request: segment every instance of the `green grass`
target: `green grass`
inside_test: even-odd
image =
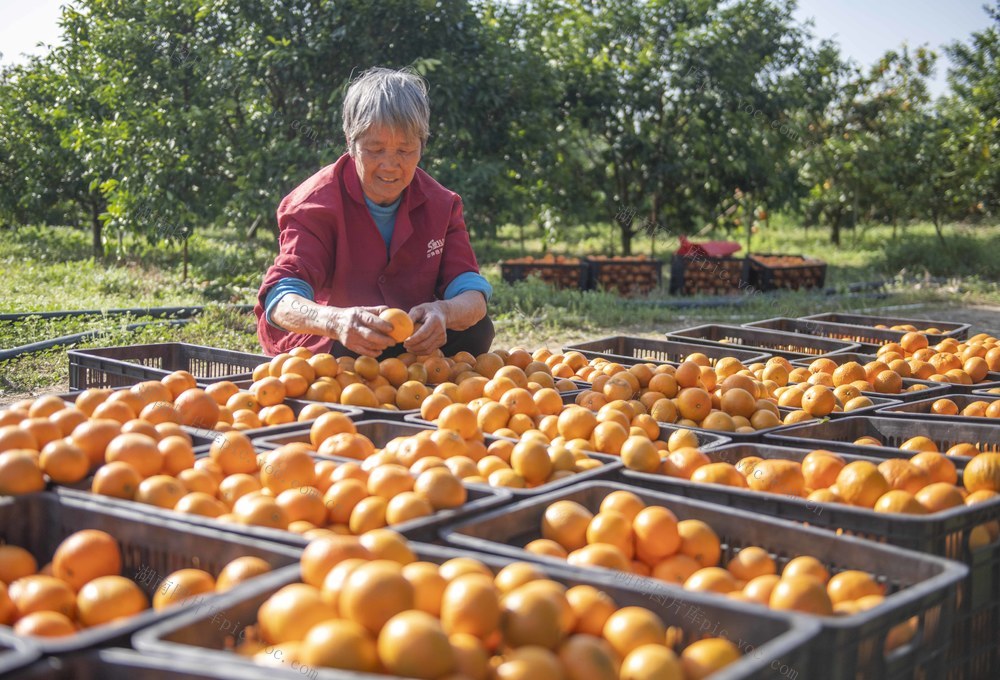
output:
[[[994,245],[1000,242],[1000,225],[947,226],[943,247],[930,224],[908,225],[894,241],[890,227],[878,226],[844,232],[840,248],[830,246],[827,230],[799,228],[790,219],[779,216],[752,240],[753,251],[806,254],[828,262],[827,286],[888,279],[890,283],[884,297],[828,296],[820,292],[745,295],[738,306],[699,308],[681,307],[699,299],[668,296],[666,284],[643,299],[625,300],[605,292],[555,291],[535,280],[510,285],[500,281],[499,259],[549,251],[572,255],[608,253],[613,234],[607,225],[587,225],[564,230],[554,245],[540,229],[504,227],[497,237],[474,243],[483,271],[496,287],[490,310],[497,328],[497,346],[556,347],[582,339],[617,334],[656,336],[668,330],[710,322],[738,323],[776,316],[796,316],[823,311],[850,311],[911,304],[958,306],[969,304],[1000,304],[1000,262]],[[180,247],[125,239],[122,254],[97,265],[90,260],[89,231],[66,228],[27,228],[0,230],[0,255],[4,284],[0,292],[0,312],[208,305],[206,312],[183,327],[149,326],[130,334],[123,326],[150,318],[95,315],[54,320],[33,317],[17,323],[0,322],[0,350],[91,329],[105,332],[78,348],[176,341],[259,352],[253,314],[239,312],[225,305],[253,303],[263,274],[278,249],[269,231],[250,239],[232,229],[211,229],[197,233],[189,242],[190,269],[187,281],[182,280]],[[0,363],[0,404],[25,393],[67,388],[68,364],[64,347]],[[677,240],[661,235],[653,242],[645,235],[634,241],[634,253],[654,254],[665,262],[664,278]],[[698,237],[693,240],[743,239],[742,235],[718,233]]]

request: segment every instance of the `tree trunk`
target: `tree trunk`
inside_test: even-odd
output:
[[[943,247],[947,245],[941,228],[940,217],[936,212],[933,215],[933,223],[939,240]]]
[[[631,226],[627,227],[623,226],[621,230],[621,236],[622,256],[631,256],[631,244],[633,236],[633,231]]]
[[[185,237],[183,243],[183,270],[182,281],[186,281],[188,276],[188,237]]]
[[[832,220],[831,227],[831,243],[839,246],[841,241],[840,238],[841,227],[840,222],[840,217],[838,216]]]
[[[92,243],[93,255],[95,262],[103,259],[104,253],[102,238],[102,225],[99,217],[100,213],[96,202],[91,204],[91,215]]]

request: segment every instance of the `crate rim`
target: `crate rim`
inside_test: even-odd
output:
[[[787,333],[803,334],[796,331],[787,331],[776,328],[772,328],[762,325],[767,323],[790,322],[800,323],[808,326],[813,325],[822,328],[840,326],[850,326],[853,328],[857,328],[862,331],[873,331],[877,333],[885,333],[893,335],[897,335],[901,338],[905,333],[904,331],[897,331],[889,329],[878,329],[865,326],[859,326],[834,322],[811,319],[800,317],[778,316],[763,319],[759,319],[741,324],[742,327],[753,328],[759,328],[769,330],[775,330]],[[852,342],[857,342],[862,345],[873,345],[873,343],[857,341],[849,341]]]
[[[86,650],[65,655],[42,657],[20,670],[29,677],[39,675],[46,679],[53,677],[79,677],[69,674],[78,672],[81,666],[93,672],[105,666],[123,666],[134,673],[146,671],[164,672],[182,678],[190,676],[214,680],[230,680],[233,676],[230,670],[226,668],[208,666],[193,659],[172,657],[159,653],[144,653],[124,647],[108,647]],[[273,668],[259,666],[255,668],[240,669],[240,678],[248,680],[274,680]],[[101,677],[91,673],[86,677]],[[54,664],[60,665],[55,669]]]
[[[918,411],[893,411],[896,409],[917,406],[930,405],[941,399],[946,399],[964,401],[982,401],[979,397],[984,395],[978,395],[974,393],[951,393],[925,399],[887,405],[875,410],[874,415],[911,420],[919,420],[931,418],[933,422],[948,422],[982,424],[1000,427],[1000,420],[986,417],[940,414]],[[1000,401],[1000,394],[993,394],[994,401]]]
[[[829,448],[835,451],[837,446],[850,447],[856,447],[876,452],[891,453],[898,457],[901,450],[893,447],[860,445],[845,441],[824,439],[811,439],[804,437],[789,437],[790,432],[768,433],[767,437],[769,441],[764,443],[779,443],[786,446],[802,445],[805,440],[830,444]],[[838,419],[836,423],[840,424],[854,422],[878,420],[880,419],[896,423],[907,423],[906,419],[896,417],[868,415]],[[923,421],[932,427],[948,425],[957,425],[962,424],[977,427],[981,427],[980,423],[957,423],[953,421]],[[810,421],[804,421],[787,427],[796,429],[816,425],[821,423]],[[971,458],[956,456],[953,459],[967,463]],[[997,433],[1000,435],[1000,428]]]
[[[942,334],[924,334],[931,338],[940,338],[952,337],[960,339],[958,334],[967,333],[973,326],[969,323],[964,323],[939,320],[915,319],[900,317],[880,317],[875,315],[838,312],[824,312],[800,317],[807,320],[829,322],[868,328],[873,326],[821,318],[838,315],[859,318],[867,318],[876,320],[904,322],[914,325],[921,323],[929,323],[939,327],[943,324],[956,327]]]
[[[40,649],[26,638],[9,633],[0,626],[0,677],[30,665],[40,658],[42,653]]]
[[[704,350],[705,345],[699,345],[686,339],[671,338],[668,333],[666,338],[661,337],[649,338],[621,334],[611,335],[599,338],[583,340],[562,347],[563,353],[575,351],[587,356],[613,358],[619,363],[623,361],[631,363],[645,363],[679,365],[679,362],[654,360],[602,352],[582,347],[580,345],[598,343],[637,340],[672,343],[687,345],[694,345]],[[748,363],[766,362],[773,355],[763,349],[749,348],[738,346],[731,346],[737,353],[752,355],[741,362]],[[715,350],[715,345],[708,348]]]
[[[749,328],[744,326],[715,323],[708,323],[666,332],[666,336],[671,339],[715,346],[758,349],[752,345],[733,344],[697,337],[679,335],[684,332],[699,331],[710,328],[719,328],[739,332],[765,331],[787,337],[790,341],[805,340],[815,342],[819,345],[835,345],[828,351],[814,355],[788,350],[777,350],[761,347],[760,351],[766,351],[780,356],[793,355],[801,359],[815,359],[845,353],[856,353],[861,347],[859,343],[850,342],[817,336],[804,335],[769,329]]]

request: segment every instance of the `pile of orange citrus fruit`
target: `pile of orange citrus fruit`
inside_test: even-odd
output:
[[[312,541],[301,557],[302,582],[283,586],[260,606],[256,625],[234,650],[260,663],[278,665],[298,662],[303,667],[327,667],[416,678],[566,678],[699,680],[741,658],[737,646],[727,639],[706,637],[680,649],[680,630],[668,627],[658,614],[639,606],[619,607],[608,594],[588,584],[571,587],[550,579],[537,565],[513,562],[496,573],[474,558],[458,557],[439,564],[418,560],[405,540],[390,531],[382,530],[356,537],[338,536]]]
[[[527,552],[566,560],[571,566],[598,567],[633,573],[680,585],[688,590],[714,593],[780,610],[790,610],[826,616],[852,614],[877,605],[884,599],[885,589],[869,573],[847,569],[832,577],[825,566],[814,557],[803,555],[790,560],[779,575],[775,559],[763,548],[752,546],[742,548],[722,566],[722,544],[716,532],[705,522],[695,519],[679,520],[668,507],[647,504],[631,491],[619,490],[606,495],[595,515],[579,503],[569,500],[556,501],[545,509],[540,528],[542,537],[525,545]],[[902,644],[916,629],[907,624],[905,637],[902,628],[894,644]]]
[[[59,544],[50,562],[40,568],[31,552],[21,547],[7,544],[0,546],[0,625],[12,625],[16,635],[47,637],[61,637],[137,614],[151,607],[148,597],[135,581],[121,575],[122,559],[120,547],[114,537],[104,531],[89,529],[73,533]],[[152,605],[155,610],[162,610],[187,598],[227,590],[244,581],[271,570],[270,565],[262,559],[248,556],[238,558],[228,563],[217,577],[201,569],[182,569],[166,575],[153,598]]]

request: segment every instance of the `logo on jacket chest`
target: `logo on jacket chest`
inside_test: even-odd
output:
[[[429,259],[442,254],[445,241],[444,239],[433,239],[428,241],[426,258]]]

